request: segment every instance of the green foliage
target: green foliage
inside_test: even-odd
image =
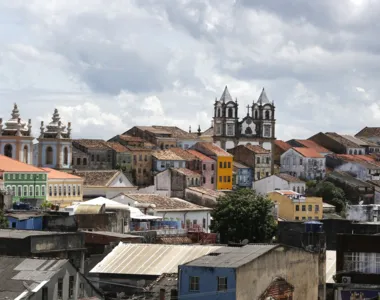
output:
[[[9,228],[8,220],[5,216],[3,211],[1,209],[0,212],[0,229]]]
[[[276,222],[273,216],[272,211],[274,205],[272,201],[265,197],[257,194],[254,190],[246,189],[240,189],[218,198],[217,205],[211,214],[213,221],[211,228],[214,231],[220,233],[222,243],[229,242],[239,242],[247,238],[251,242],[270,242],[274,235],[276,230]]]
[[[336,212],[339,213],[344,213],[345,208],[346,204],[345,194],[343,190],[341,188],[337,187],[332,183],[327,181],[325,181],[318,183],[315,187],[311,187],[313,188],[307,191],[312,196],[322,197],[323,201],[336,207]]]
[[[42,210],[43,209],[47,209],[52,207],[52,203],[48,202],[50,201],[45,200],[41,205]]]

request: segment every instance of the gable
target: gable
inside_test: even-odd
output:
[[[121,172],[119,172],[108,184],[107,186],[110,187],[133,187],[133,185],[125,175]]]

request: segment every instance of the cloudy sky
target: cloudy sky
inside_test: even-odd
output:
[[[261,88],[265,87],[269,98],[276,103],[277,138],[306,138],[319,131],[335,131],[343,133],[357,133],[363,126],[380,126],[380,43],[377,26],[380,9],[380,1],[368,0],[311,1],[299,0],[42,0],[0,0],[0,116],[8,120],[13,103],[17,101],[23,119],[32,118],[35,133],[41,120],[49,121],[54,108],[58,108],[65,122],[72,121],[74,137],[107,138],[136,125],[176,125],[184,129],[189,127],[207,129],[210,125],[215,97],[219,98],[226,84],[233,97],[239,99],[241,117],[246,114],[246,106],[258,98]]]

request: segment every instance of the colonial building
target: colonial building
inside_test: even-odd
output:
[[[214,190],[216,186],[216,180],[215,182],[216,174],[216,161],[207,156],[200,152],[190,149],[192,150],[187,150],[188,152],[198,158],[201,162],[202,168],[201,167],[202,177],[202,186],[208,189]]]
[[[70,169],[72,160],[71,131],[71,123],[69,122],[67,127],[62,124],[60,116],[57,109],[55,109],[53,115],[52,120],[45,128],[43,120],[42,122],[41,120],[40,135],[38,139],[38,160],[37,165],[40,167],[45,167],[57,169]]]
[[[78,139],[72,141],[72,145],[75,150],[73,153],[73,159],[72,161],[74,169],[83,170],[108,170],[112,169],[113,165],[113,149],[108,146],[104,140],[96,139]]]
[[[275,107],[273,102],[270,102],[264,89],[262,91],[257,101],[252,103],[252,106],[247,105],[247,114],[240,122],[238,111],[238,102],[233,100],[229,92],[227,86],[225,89],[220,99],[215,101],[214,108],[214,134],[213,138],[215,143],[224,149],[230,149],[242,144],[246,144],[250,143],[254,145],[260,145],[269,150],[272,150],[275,139]]]
[[[33,156],[33,138],[31,134],[31,119],[29,119],[27,123],[21,119],[17,104],[15,104],[11,114],[11,119],[10,119],[4,123],[2,118],[0,118],[0,153],[6,156],[17,160],[25,163],[32,164]]]
[[[319,133],[309,138],[309,139],[333,152],[337,154],[342,154],[361,155],[365,154],[366,150],[363,145],[363,141],[342,135],[340,135],[334,132],[328,132],[324,133],[320,132]]]
[[[254,182],[253,184],[253,188],[256,192],[264,195],[271,191],[278,190],[291,190],[298,193],[304,194],[306,189],[306,183],[300,179],[296,177],[290,175],[286,173],[279,173],[262,179]]]

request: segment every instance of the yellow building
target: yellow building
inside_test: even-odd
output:
[[[60,207],[64,207],[72,205],[73,202],[78,202],[83,201],[83,183],[84,179],[78,176],[73,175],[65,172],[61,172],[50,168],[41,168],[48,172],[48,185],[47,200],[52,203],[56,205],[60,205]]]
[[[290,190],[277,190],[267,194],[268,198],[270,199],[278,205],[278,215],[281,219],[290,220],[317,220],[323,218],[323,203],[322,198],[318,197],[304,197],[300,194]]]
[[[198,142],[192,147],[196,150],[212,158],[216,161],[216,190],[232,190],[233,182],[233,156],[215,144],[208,142]]]

